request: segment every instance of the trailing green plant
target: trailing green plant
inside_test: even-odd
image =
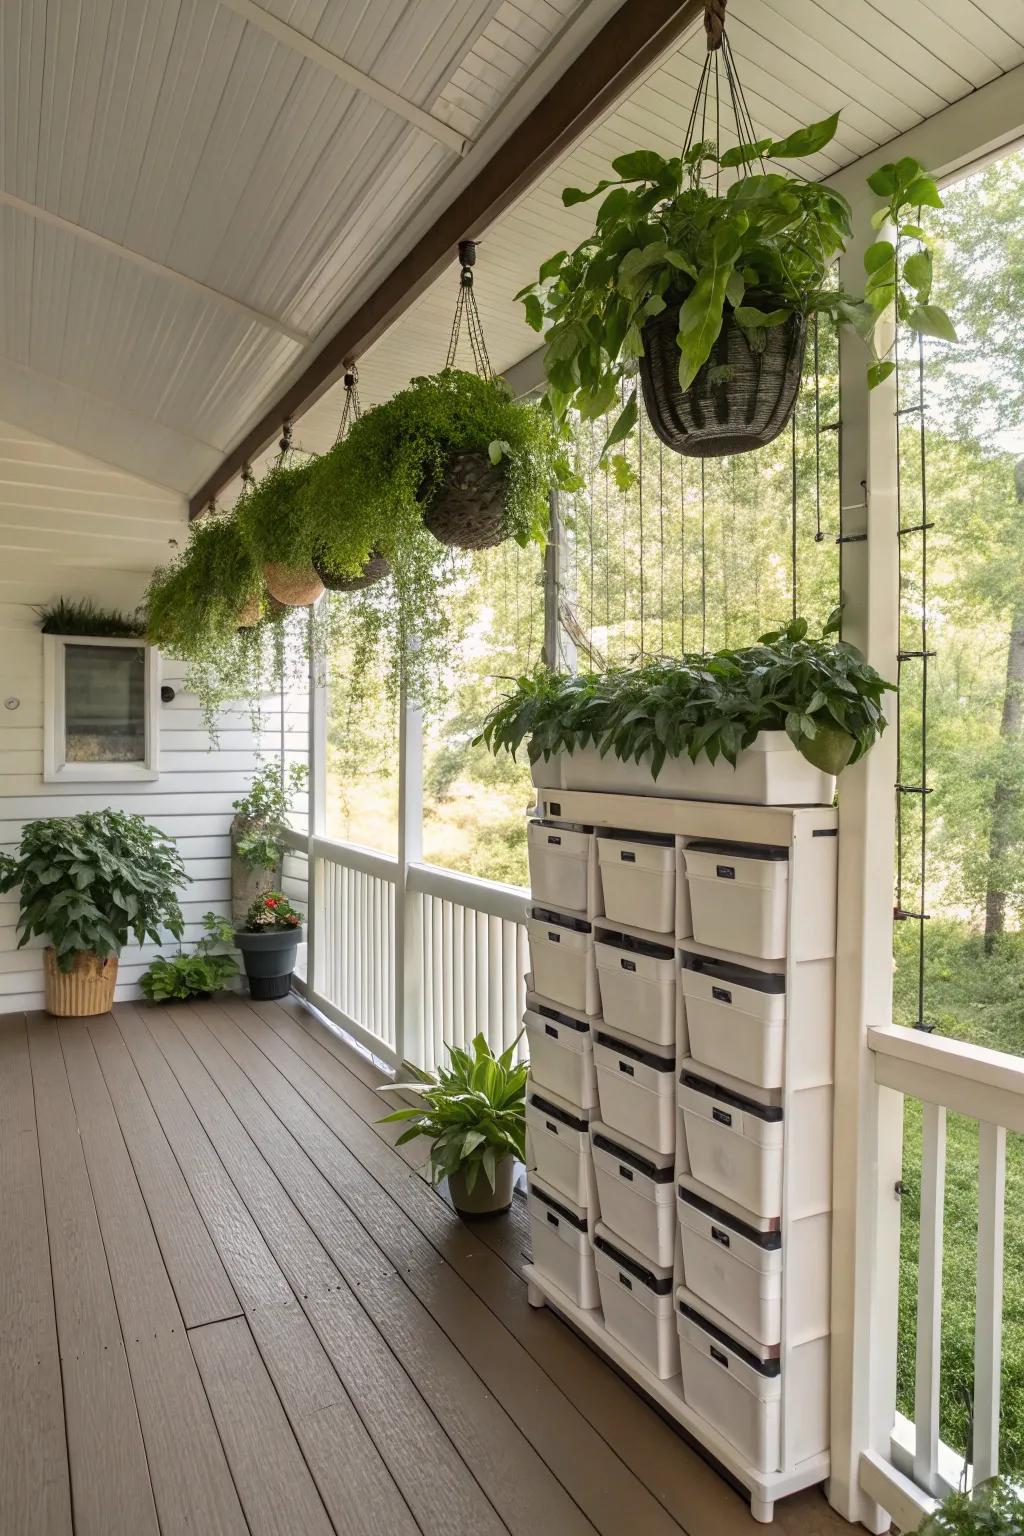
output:
[[[530,762],[591,745],[624,761],[648,760],[656,780],[667,758],[722,758],[731,764],[762,732],[784,730],[805,759],[826,772],[835,773],[867,752],[884,729],[883,694],[895,686],[883,680],[854,647],[838,639],[839,609],[831,615],[820,639],[808,639],[806,620],[795,619],[783,629],[763,635],[754,646],[645,662],[605,673],[564,677],[541,670],[517,680],[513,689],[489,714],[478,739],[492,751],[515,754],[525,740]]]
[[[259,569],[265,563],[279,564],[292,568],[307,568],[313,560],[315,529],[308,515],[306,495],[314,464],[313,460],[299,463],[289,462],[274,464],[257,484],[250,487],[240,499],[236,509],[238,526],[250,556]]]
[[[297,928],[301,925],[302,915],[281,891],[269,891],[257,896],[248,909],[241,931],[255,933],[284,931]]]
[[[435,1075],[405,1062],[415,1081],[383,1086],[380,1091],[419,1092],[424,1106],[401,1108],[382,1118],[382,1123],[411,1122],[398,1138],[397,1146],[423,1135],[431,1140],[430,1156],[432,1180],[436,1183],[460,1170],[464,1172],[467,1192],[472,1192],[482,1172],[493,1192],[498,1161],[510,1155],[522,1160],[525,1156],[525,1095],[528,1065],[514,1062],[518,1039],[496,1058],[482,1033],[474,1038],[471,1052],[448,1045],[449,1065],[440,1067]]]
[[[752,352],[763,351],[767,330],[794,316],[822,314],[853,327],[872,348],[867,381],[874,387],[893,371],[892,359],[873,353],[874,330],[882,314],[895,300],[898,321],[921,335],[955,341],[955,330],[943,309],[932,303],[932,252],[921,210],[943,207],[935,180],[911,156],[882,166],[867,179],[870,189],[884,199],[873,223],[894,225],[896,242],[881,236],[865,252],[865,289],[859,298],[836,286],[832,269],[850,236],[850,208],[845,198],[827,185],[764,170],[764,160],[791,161],[816,153],[833,139],[839,113],[780,139],[741,143],[719,154],[714,142],[693,143],[684,155],[667,158],[649,149],[634,150],[612,161],[613,175],[590,190],[568,187],[561,194],[567,207],[606,193],[597,211],[595,231],[570,252],[559,251],[541,265],[538,281],[519,292],[531,327],[545,331],[546,400],[558,421],[571,409],[592,420],[614,410],[644,351],[644,323],[670,307],[679,306],[679,383],[685,391],[709,358],[726,316],[742,328]],[[606,448],[625,438],[637,422],[635,387],[608,433]],[[739,170],[740,174],[719,196],[719,171]],[[709,168],[715,191],[708,190]]]
[[[1024,1496],[1008,1477],[994,1477],[983,1482],[971,1493],[956,1491],[949,1494],[918,1528],[917,1536],[1024,1536]]]
[[[90,598],[71,600],[62,597],[52,603],[36,607],[42,633],[60,635],[91,636],[110,638],[142,638],[146,632],[146,621],[141,613],[126,615],[119,611],[99,608]]]
[[[254,869],[277,870],[283,854],[283,835],[286,829],[289,810],[296,797],[304,791],[308,778],[308,769],[304,763],[289,764],[286,774],[279,762],[270,761],[259,768],[252,778],[247,794],[232,803],[241,827],[235,841],[235,851],[245,864]]]
[[[19,949],[34,937],[44,937],[53,946],[60,970],[69,972],[77,954],[118,955],[132,934],[137,942],[161,942],[165,930],[180,940],[184,925],[176,891],[188,881],[176,843],[142,818],[108,809],[69,817],[57,817],[28,822],[23,828],[17,855],[0,855],[0,893],[20,887]]]
[[[234,930],[231,921],[209,910],[203,917],[204,936],[196,942],[190,953],[180,946],[177,953],[171,957],[158,956],[140,979],[139,985],[145,997],[151,1001],[183,1000],[207,997],[226,988],[238,974],[238,964],[233,953],[224,953],[218,946],[234,944]]]

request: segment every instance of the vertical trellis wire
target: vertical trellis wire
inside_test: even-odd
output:
[[[658,470],[659,484],[659,586],[660,652],[663,656],[665,652],[665,561],[664,498],[664,444],[659,440]]]
[[[701,458],[701,535],[700,539],[701,563],[701,651],[706,650],[707,592],[706,535],[706,462]]]
[[[644,467],[643,444],[643,413],[638,411],[637,420],[638,490],[639,508],[639,538],[640,640],[639,651],[642,658],[645,653],[645,573],[644,550]]]
[[[797,407],[795,407],[791,419],[791,575],[792,591],[791,610],[793,619],[796,619],[798,611],[798,479],[797,456]],[[819,457],[820,447],[816,438],[815,449],[816,464]]]
[[[686,651],[686,491],[685,461],[680,460],[680,654],[684,655]]]

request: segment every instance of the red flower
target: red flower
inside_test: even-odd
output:
[[[265,906],[272,908],[276,907],[278,903],[275,899],[269,897],[265,899]]]

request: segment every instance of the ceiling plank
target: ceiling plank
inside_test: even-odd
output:
[[[704,12],[704,0],[627,0],[572,62],[551,89],[383,281],[331,337],[292,385],[281,395],[190,499],[190,516],[196,516],[276,435],[285,419],[295,419],[311,407],[339,376],[348,360],[359,356],[409,308],[451,260],[460,239],[480,234],[631,88]]]
[[[472,141],[449,124],[437,118],[355,67],[334,53],[250,0],[219,0],[222,4],[290,49],[317,64],[402,117],[460,156],[468,150]]]

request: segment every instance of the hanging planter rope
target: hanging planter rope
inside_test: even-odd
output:
[[[313,567],[326,589],[337,592],[353,592],[364,590],[378,582],[390,573],[390,564],[378,550],[373,550],[368,558],[360,574],[355,576],[345,575],[333,569],[327,561],[319,557],[314,558]],[[343,378],[345,394],[343,407],[335,440],[335,447],[345,440],[351,427],[360,417],[362,413],[358,387],[358,371],[354,363],[348,366]]]
[[[317,601],[324,591],[324,583],[312,565],[292,566],[285,562],[266,562],[262,569],[270,595],[278,602],[290,607],[308,606]],[[292,424],[288,419],[284,424],[282,437],[279,445],[280,451],[276,468],[284,468],[292,449]]]
[[[480,549],[498,546],[506,536],[505,477],[504,466],[493,464],[486,452],[453,453],[440,481],[424,500],[423,524],[445,546],[467,549]],[[474,290],[473,268],[476,261],[476,243],[468,239],[459,243],[460,283],[445,369],[455,368],[460,336],[464,321],[475,368],[481,379],[494,379]]]
[[[749,451],[770,443],[787,425],[799,394],[807,330],[805,317],[795,312],[784,324],[757,331],[763,345],[756,351],[728,308],[711,355],[685,391],[679,384],[678,304],[647,320],[643,328],[644,353],[639,365],[644,403],[655,434],[672,450],[685,456],[714,457]],[[739,79],[725,29],[726,0],[706,0],[704,25],[707,36],[707,52],[689,118],[683,154],[705,139],[709,126],[719,139],[723,104],[720,84],[723,71],[739,144],[757,144],[757,134]],[[764,160],[758,155],[739,163],[739,177],[749,176],[755,163],[764,174]],[[715,163],[715,194],[720,191],[720,167]]]

